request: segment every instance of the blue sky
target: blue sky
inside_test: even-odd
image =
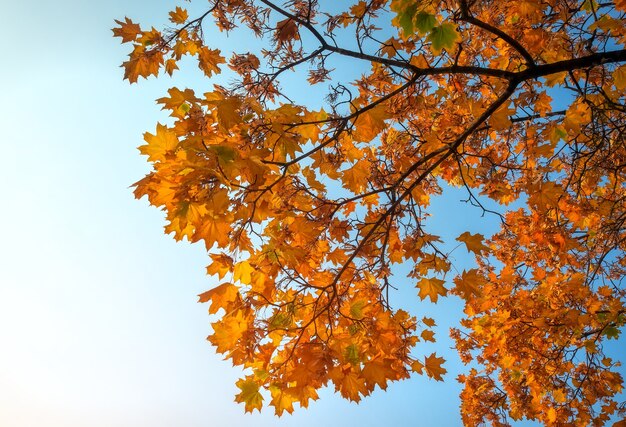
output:
[[[377,391],[358,405],[345,401],[328,389],[309,408],[278,419],[269,408],[262,413],[243,414],[243,407],[233,401],[240,372],[216,354],[205,338],[210,331],[206,306],[197,303],[196,295],[217,284],[203,274],[208,261],[203,245],[178,244],[162,233],[163,215],[144,201],[136,201],[129,186],[148,172],[148,165],[136,149],[145,131],[153,131],[157,121],[168,120],[154,101],[173,85],[211,88],[207,81],[196,82],[197,73],[184,70],[174,79],[153,79],[131,86],[122,80],[121,64],[128,49],[112,37],[113,20],[128,16],[142,24],[160,26],[174,2],[158,0],[89,2],[76,0],[19,2],[2,0],[0,23],[5,35],[0,40],[3,59],[0,69],[0,119],[3,162],[0,172],[1,197],[0,286],[0,425],[10,427],[47,427],[292,426],[349,425],[460,426],[457,375],[462,369],[447,337],[447,327],[454,325],[460,313],[459,300],[450,297],[436,306],[428,304],[415,305],[416,314],[437,317],[439,343],[419,350],[427,355],[436,349],[448,358],[446,383],[435,382],[419,376],[390,386],[387,392]],[[450,202],[464,197],[463,193],[452,193],[435,202],[430,229],[450,241],[466,230],[487,234],[493,231],[478,210],[450,209]],[[417,298],[414,284],[406,282],[396,299]],[[469,261],[462,247],[451,255],[461,270]],[[233,47],[249,42],[232,37]]]

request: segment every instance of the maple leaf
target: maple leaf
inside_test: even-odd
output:
[[[272,386],[269,388],[272,398],[270,405],[274,406],[276,415],[281,416],[284,411],[285,411],[291,414],[294,410],[293,403],[298,402],[299,398],[295,395],[288,389],[282,386]]]
[[[398,11],[396,19],[399,25],[402,29],[405,36],[413,35],[414,29],[414,25],[413,20],[415,15],[417,11],[417,3],[410,3],[407,5],[397,6],[397,2],[395,6],[392,3],[392,10]]]
[[[234,265],[234,273],[233,280],[239,281],[244,284],[250,284],[252,280],[251,278],[251,274],[255,269],[246,261],[242,261]]]
[[[140,26],[127,17],[126,16],[125,21],[114,20],[120,26],[112,29],[113,33],[115,37],[121,37],[123,43],[134,41],[137,37],[142,32]]]
[[[462,298],[466,300],[475,295],[479,295],[481,286],[484,284],[485,280],[479,273],[477,269],[471,269],[468,271],[463,271],[461,275],[456,277],[454,280],[455,286],[456,284],[455,292],[461,295]]]
[[[207,77],[211,77],[214,74],[220,74],[220,69],[218,65],[225,62],[225,58],[220,55],[220,50],[216,49],[210,49],[206,47],[202,47],[199,51],[199,59],[198,66],[204,73]]]
[[[435,278],[423,278],[418,282],[417,286],[419,289],[419,296],[423,301],[428,295],[433,303],[437,303],[439,295],[443,296],[447,296],[447,289],[443,286],[445,282],[442,280]]]
[[[342,172],[344,186],[353,192],[358,193],[362,191],[367,187],[368,183],[368,179],[370,175],[368,161],[361,161],[356,163],[353,167]]]
[[[434,319],[426,317],[425,316],[422,320],[422,321],[425,325],[429,327],[433,327],[436,326]]]
[[[235,402],[244,403],[246,412],[251,412],[255,409],[260,411],[263,405],[263,397],[259,391],[260,387],[254,380],[249,377],[248,378],[237,381],[236,385],[241,391],[235,398]]]
[[[276,27],[275,36],[276,40],[282,43],[288,42],[292,40],[299,40],[299,35],[298,28],[295,21],[290,18],[277,22]]]
[[[380,104],[375,107],[360,114],[355,120],[355,127],[356,129],[353,136],[356,141],[369,142],[381,133],[382,130],[386,128],[385,121],[389,116],[384,105]]]
[[[184,9],[178,6],[177,6],[174,11],[169,12],[170,20],[172,23],[177,24],[183,24],[187,21],[188,17],[188,12]]]
[[[425,35],[429,33],[433,30],[437,23],[436,16],[431,14],[424,11],[420,11],[420,12],[416,14],[413,20],[414,27],[420,35]]]
[[[355,372],[349,371],[351,372],[346,373],[341,377],[340,381],[335,383],[336,387],[336,390],[340,392],[343,397],[351,401],[358,402],[361,400],[361,396],[365,391],[365,379],[359,376]]]
[[[238,111],[241,106],[241,100],[236,97],[230,97],[220,101],[217,105],[217,111],[218,123],[226,130],[228,130],[235,125],[241,122],[241,118]]]
[[[441,366],[445,361],[445,359],[441,357],[437,357],[435,353],[432,353],[431,355],[425,358],[424,366],[426,373],[429,377],[434,379],[438,381],[443,381],[443,375],[448,371]]]
[[[483,251],[487,252],[490,250],[489,247],[483,244],[484,238],[483,234],[472,234],[468,232],[464,232],[455,240],[465,243],[468,252],[473,252],[476,254],[480,255]]]
[[[194,91],[190,89],[186,89],[183,91],[175,87],[168,89],[169,97],[164,97],[157,99],[157,103],[164,104],[162,108],[171,110],[171,116],[178,117],[184,117],[190,109],[189,104],[199,102],[199,99],[195,95]]]
[[[211,250],[214,244],[217,243],[218,247],[223,248],[227,246],[230,240],[229,235],[231,228],[228,218],[210,213],[202,217],[201,223],[195,232],[192,238],[192,243],[203,239],[207,250]]]
[[[393,366],[393,359],[387,358],[383,359],[377,359],[364,363],[364,364],[361,374],[367,384],[372,389],[374,385],[378,385],[382,390],[386,390],[389,381],[397,380],[403,377],[403,374],[395,370]]]
[[[438,55],[442,49],[449,49],[453,48],[455,44],[461,37],[457,30],[457,26],[453,23],[445,22],[440,25],[432,28],[427,38],[431,43],[431,49],[435,55]]]
[[[211,343],[216,346],[217,352],[222,353],[232,352],[235,347],[244,334],[248,329],[248,320],[241,310],[236,310],[236,313],[228,313],[220,320],[211,324],[214,332],[208,338]]]
[[[203,303],[206,302],[210,302],[209,311],[210,315],[216,313],[221,309],[227,310],[235,302],[240,298],[239,292],[236,286],[230,283],[224,283],[216,287],[199,295],[199,302]]]
[[[152,75],[157,76],[161,65],[163,64],[163,53],[157,50],[152,50],[146,51],[142,45],[137,45],[129,60],[123,63],[122,66],[125,69],[124,78],[130,80],[128,81],[135,84],[140,76],[146,78]]]
[[[171,59],[166,60],[165,63],[165,68],[167,73],[171,76],[172,76],[174,71],[178,69],[179,69],[175,59],[169,58]]]
[[[514,114],[515,110],[507,105],[503,105],[497,110],[493,113],[489,119],[489,123],[492,128],[496,130],[500,130],[508,128],[512,123],[509,117]]]
[[[223,253],[219,254],[212,254],[210,255],[213,262],[207,267],[207,275],[217,275],[219,279],[222,279],[227,273],[233,269],[233,259],[229,256]]]
[[[420,335],[424,341],[436,342],[435,341],[434,336],[434,332],[429,330],[424,330]]]
[[[168,154],[173,153],[177,146],[179,141],[174,132],[170,131],[166,126],[157,123],[156,134],[144,133],[144,140],[148,143],[139,147],[139,151],[143,154],[148,156],[148,160],[152,162],[165,161]]]

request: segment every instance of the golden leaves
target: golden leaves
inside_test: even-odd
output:
[[[275,408],[275,412],[277,416],[281,416],[283,413],[285,411],[291,414],[294,410],[293,403],[300,401],[299,397],[291,393],[289,388],[283,385],[279,386],[270,386],[269,389],[272,397],[271,404]]]
[[[450,292],[463,298],[462,330],[451,331],[462,361],[478,365],[463,376],[462,415],[467,425],[496,422],[504,415],[555,424],[565,419],[589,423],[592,412],[583,402],[592,402],[604,417],[617,412],[614,396],[622,384],[601,344],[604,339],[617,339],[624,324],[623,275],[624,164],[622,103],[626,74],[620,52],[605,53],[606,46],[621,46],[626,35],[613,3],[604,3],[602,13],[592,13],[593,2],[586,2],[575,12],[537,1],[451,2],[400,0],[354,3],[335,15],[306,10],[306,2],[294,3],[299,13],[280,16],[249,1],[218,2],[214,10],[194,20],[179,6],[168,14],[175,28],[143,30],[126,17],[112,32],[133,48],[124,66],[128,81],[176,70],[184,56],[196,62],[207,78],[216,76],[226,61],[219,48],[206,46],[206,22],[213,18],[220,29],[272,36],[259,55],[235,51],[228,60],[233,84],[197,96],[192,89],[172,88],[158,102],[170,116],[168,127],[160,124],[140,148],[153,168],[136,186],[135,194],[166,211],[166,231],[178,240],[201,241],[211,252],[207,273],[222,284],[198,296],[215,318],[209,339],[223,355],[245,371],[236,399],[250,412],[268,403],[280,415],[317,398],[317,390],[330,382],[343,397],[355,401],[414,372],[441,381],[446,373],[443,357],[419,352],[440,336],[434,318],[417,319],[406,311],[391,309],[389,293],[408,278],[416,279],[419,299],[433,304]],[[431,203],[451,184],[468,191],[467,201],[490,218],[501,218],[501,230],[490,237],[465,231],[458,238],[477,264],[462,270],[452,265],[453,244],[430,234]],[[376,46],[374,33],[362,52],[329,43],[312,52],[300,38],[311,31],[306,22],[329,18],[321,38],[335,37],[334,29],[345,28],[345,34],[363,34],[355,26],[386,17],[389,5],[399,34],[386,34]],[[288,87],[279,85],[288,70],[312,83],[331,79],[328,113],[291,102]],[[329,54],[348,60],[365,60],[370,68],[351,83],[341,80],[324,64]],[[559,86],[575,91],[576,100],[561,98]],[[572,29],[579,18],[586,25]]]
[[[221,254],[211,254],[210,256],[213,262],[207,267],[207,275],[217,275],[220,280],[229,272],[233,270],[233,259],[229,256],[223,253]]]

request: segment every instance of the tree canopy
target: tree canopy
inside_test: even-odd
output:
[[[211,259],[206,271],[222,283],[199,296],[216,316],[209,339],[221,354],[246,370],[235,399],[251,411],[269,403],[279,415],[307,405],[321,387],[332,384],[343,397],[356,401],[389,383],[418,373],[440,381],[446,372],[443,355],[422,351],[421,343],[433,340],[437,320],[391,306],[388,296],[398,287],[416,286],[415,297],[435,303],[452,293],[464,301],[464,319],[451,333],[467,372],[461,376],[461,416],[465,425],[505,425],[524,418],[550,425],[599,425],[625,417],[619,361],[607,356],[603,343],[618,339],[626,322],[626,258],[626,0],[369,0],[338,2],[319,0],[209,0],[203,13],[193,17],[181,5],[172,8],[168,27],[147,29],[125,17],[112,32],[133,47],[123,67],[128,81],[176,72],[180,59],[191,58],[208,78],[227,71],[231,82],[206,93],[173,87],[158,101],[171,116],[170,125],[158,124],[140,148],[153,170],[135,185],[135,195],[166,211],[166,232],[178,240],[203,241]],[[465,232],[456,238],[475,258],[474,268],[457,272],[439,237],[428,232],[429,204],[448,186],[460,187],[468,195],[463,209],[481,209],[485,221],[498,221],[500,230],[491,237]],[[257,38],[263,47],[255,52],[248,46],[214,46],[203,31],[208,26]],[[326,92],[326,105],[322,109],[293,101],[299,91]],[[366,70],[352,81],[343,81],[336,64]],[[302,78],[298,86],[280,84],[291,71]],[[399,274],[399,266],[409,266],[408,274]]]

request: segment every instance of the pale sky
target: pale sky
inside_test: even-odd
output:
[[[416,314],[437,317],[439,344],[419,349],[425,355],[437,350],[448,359],[445,383],[418,377],[390,385],[387,392],[377,391],[357,405],[343,400],[331,390],[322,391],[319,402],[278,419],[270,408],[249,415],[234,400],[239,371],[222,359],[205,339],[210,332],[207,307],[197,303],[196,295],[218,284],[204,274],[208,260],[204,246],[175,242],[163,233],[163,214],[143,201],[136,201],[129,186],[147,173],[148,165],[135,147],[142,144],[142,134],[168,119],[155,103],[173,85],[186,86],[185,70],[176,78],[151,79],[132,86],[122,80],[123,72],[119,67],[128,49],[112,37],[113,20],[127,16],[146,25],[160,26],[175,3],[161,0],[109,1],[0,1],[1,54],[0,77],[0,141],[4,162],[0,170],[0,425],[4,427],[64,427],[327,426],[460,426],[457,375],[462,369],[446,332],[459,316],[459,301],[451,297],[439,305],[413,304]],[[434,230],[451,241],[463,231],[490,233],[478,211],[464,212],[446,207],[447,200],[440,200],[432,224]],[[395,297],[418,301],[413,283],[404,283],[405,291]],[[468,262],[462,250],[453,253],[460,269]],[[232,38],[233,46],[243,41]]]

